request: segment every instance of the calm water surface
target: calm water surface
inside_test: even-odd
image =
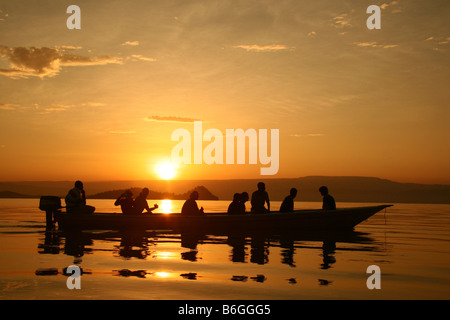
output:
[[[144,232],[136,234],[123,234],[113,231],[102,231],[67,234],[59,232],[45,232],[45,214],[38,210],[38,199],[0,199],[0,299],[450,299],[450,205],[398,204],[381,212],[356,227],[355,232],[333,238],[316,235],[290,237],[262,235],[182,235],[169,232]],[[84,272],[81,278],[81,290],[68,290],[66,284],[67,279],[62,269],[74,264],[80,266]],[[381,290],[369,290],[366,285],[367,269],[371,265],[378,265],[381,270]],[[159,212],[178,212],[183,201],[149,200],[149,204],[159,203]],[[229,201],[198,201],[209,212],[226,211]],[[118,211],[111,200],[90,200],[98,211]],[[296,208],[320,208],[320,203],[296,202]],[[341,207],[371,205],[358,203],[337,203]],[[279,208],[280,202],[272,202],[273,208]]]

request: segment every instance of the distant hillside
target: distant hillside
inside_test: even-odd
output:
[[[185,190],[192,190],[198,186],[203,186],[213,195],[221,200],[231,200],[234,193],[246,191],[250,194],[256,190],[256,186],[259,181],[264,181],[271,200],[283,200],[288,193],[290,188],[294,187],[298,189],[297,201],[321,201],[321,197],[318,191],[319,186],[326,185],[337,202],[369,202],[392,203],[435,203],[450,204],[450,185],[441,185],[406,183],[396,182],[384,179],[369,177],[346,177],[310,176],[308,177],[281,179],[265,179],[203,180],[159,181],[155,180],[145,181],[84,181],[86,192],[89,198],[100,197],[116,198],[120,192],[133,186],[147,187],[151,190],[156,190],[154,196],[159,199],[171,196],[185,198],[191,193]],[[0,190],[6,190],[24,195],[34,195],[38,197],[42,195],[53,195],[64,197],[69,189],[73,188],[74,181],[61,181],[25,182],[0,182]],[[135,190],[134,195],[138,195],[141,190]],[[208,193],[200,197],[209,198]],[[101,194],[110,189],[109,194]]]
[[[0,191],[0,198],[35,198],[35,196],[23,194],[15,192],[9,191]]]
[[[176,194],[167,192],[161,192],[150,190],[149,191],[148,199],[165,199],[180,200],[184,200],[188,199],[190,195],[193,191],[197,191],[199,194],[199,199],[204,200],[218,200],[219,198],[211,193],[208,189],[203,186],[199,186],[185,193],[180,194]],[[92,195],[88,195],[87,198],[94,199],[116,199],[128,189],[120,189],[116,190],[107,191],[103,192]],[[133,194],[134,198],[139,195],[143,188],[129,188]]]

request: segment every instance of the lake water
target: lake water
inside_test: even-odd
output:
[[[191,299],[271,299],[450,299],[450,205],[424,204],[398,204],[379,213],[356,227],[354,232],[334,241],[324,241],[319,237],[299,237],[295,239],[285,239],[278,237],[231,237],[211,234],[195,239],[168,232],[160,233],[150,232],[132,235],[109,231],[85,232],[75,235],[69,235],[59,232],[45,232],[45,214],[38,209],[39,199],[0,199],[0,299],[165,299],[170,300]],[[84,272],[80,279],[81,289],[68,290],[63,269],[71,265],[80,266]],[[370,275],[366,271],[371,264],[380,267],[381,289],[368,290],[366,283]],[[149,204],[158,203],[160,212],[178,212],[183,201],[149,200]],[[209,212],[226,211],[229,201],[198,201]],[[92,200],[88,202],[102,212],[119,211],[112,200]],[[296,208],[320,208],[320,203],[296,202]],[[371,205],[358,203],[338,203],[339,207]],[[272,202],[272,208],[279,208],[280,202]]]

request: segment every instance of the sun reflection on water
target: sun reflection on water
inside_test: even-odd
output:
[[[161,203],[160,208],[162,213],[167,214],[173,213],[172,205],[172,201],[168,199],[165,199],[161,201]]]

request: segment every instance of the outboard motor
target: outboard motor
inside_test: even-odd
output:
[[[59,209],[63,208],[61,205],[61,201],[60,197],[56,196],[41,196],[40,198],[39,209],[46,212],[46,223],[47,227],[53,227],[54,219],[54,215]]]

